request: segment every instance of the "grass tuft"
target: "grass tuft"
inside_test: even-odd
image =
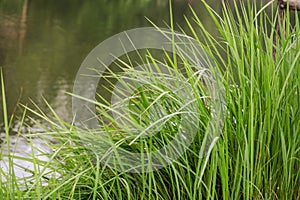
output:
[[[297,13],[287,11],[283,22],[279,22],[278,13],[271,15],[265,11],[271,4],[259,9],[249,1],[239,4],[235,3],[233,10],[224,5],[222,14],[217,14],[207,3],[203,1],[220,34],[219,38],[212,37],[193,9],[194,17],[186,20],[191,32],[198,43],[212,59],[207,64],[222,72],[221,80],[225,90],[225,100],[226,108],[222,125],[222,134],[217,137],[209,138],[206,132],[213,112],[212,101],[207,93],[207,86],[199,77],[200,71],[189,63],[183,55],[166,54],[162,60],[158,60],[148,51],[142,63],[153,63],[154,67],[141,72],[133,69],[132,62],[118,61],[123,72],[129,71],[133,80],[142,81],[145,85],[134,90],[134,95],[123,102],[119,98],[115,107],[107,104],[107,100],[99,94],[100,101],[94,102],[98,110],[100,127],[97,134],[89,130],[80,129],[63,121],[48,104],[51,115],[26,107],[26,110],[33,113],[44,122],[31,119],[44,128],[45,133],[29,134],[30,137],[52,138],[55,142],[48,143],[53,152],[47,153],[48,161],[37,159],[33,151],[32,160],[35,167],[31,181],[21,185],[14,173],[13,156],[11,152],[7,152],[9,171],[2,171],[0,198],[17,199],[25,198],[46,199],[198,199],[300,199],[300,167],[300,78],[300,28]],[[188,149],[174,162],[159,170],[140,173],[130,173],[109,167],[110,153],[99,153],[112,144],[119,146],[127,151],[148,154],[170,143],[180,128],[180,122],[186,112],[193,120],[198,121],[196,135]],[[2,98],[7,144],[10,145],[9,125],[11,120],[7,117],[3,77],[1,74]],[[170,67],[169,76],[160,78],[154,69],[159,69],[159,64]],[[103,78],[111,85],[117,80],[121,81],[120,73],[112,73]],[[39,169],[40,164],[59,174],[55,175]],[[144,134],[156,130],[155,126],[160,128],[157,134],[147,138]],[[114,156],[115,167],[122,157]],[[179,88],[183,82],[183,90],[174,91],[174,85]],[[210,145],[202,145],[205,138],[210,141]],[[117,113],[119,117],[114,119],[112,113]],[[203,149],[207,150],[206,156],[202,156]],[[294,22],[289,18],[295,14]],[[124,107],[124,102],[131,106]],[[196,105],[190,109],[189,104]],[[47,184],[43,184],[46,176]]]

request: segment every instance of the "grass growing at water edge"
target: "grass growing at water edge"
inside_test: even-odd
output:
[[[194,12],[194,20],[186,19],[193,35],[212,58],[212,64],[222,71],[223,77],[222,81],[226,90],[226,113],[222,135],[206,157],[200,157],[201,145],[210,111],[203,100],[202,86],[196,76],[197,72],[187,66],[188,80],[195,92],[195,97],[203,124],[199,128],[197,135],[190,147],[182,156],[172,164],[160,170],[148,173],[135,174],[122,172],[109,168],[101,162],[103,158],[82,145],[82,139],[79,134],[81,130],[61,120],[53,111],[52,116],[27,108],[32,112],[47,122],[47,126],[42,125],[46,131],[45,135],[50,135],[59,142],[51,145],[55,152],[49,155],[51,159],[43,165],[54,165],[61,177],[50,179],[48,186],[43,186],[38,179],[43,177],[37,172],[36,181],[23,191],[14,180],[13,174],[7,174],[11,177],[8,188],[2,183],[2,192],[11,198],[26,197],[46,199],[253,199],[299,199],[300,169],[300,113],[299,109],[300,99],[299,95],[300,89],[300,59],[299,22],[296,17],[295,25],[290,24],[289,16],[293,14],[288,12],[284,22],[286,27],[281,27],[281,31],[286,33],[285,37],[278,37],[275,45],[273,39],[276,34],[276,17],[270,18],[263,10],[257,10],[254,4],[242,5],[232,10],[225,7],[222,16],[217,15],[208,5],[204,3],[220,32],[221,37],[217,39],[210,35]],[[140,118],[136,113],[143,112],[152,105],[150,101],[159,100],[165,102],[163,109],[170,111],[169,116],[181,107],[180,100],[184,94],[175,95],[167,88],[167,82],[158,86],[155,81],[144,91],[140,91],[135,98],[131,99],[134,106],[136,102],[141,107],[133,106],[132,122],[138,129],[153,123],[146,118]],[[130,146],[126,137],[120,137],[120,129],[116,128],[118,123],[106,113],[110,108],[96,101],[102,115],[111,122],[103,121],[102,127],[106,133],[110,133],[116,137],[111,137],[112,142],[116,139],[129,150],[142,152],[146,146],[155,148],[159,144],[164,144],[172,134],[166,138],[162,136],[146,142],[142,139]],[[179,129],[166,121],[165,134]],[[175,71],[174,80],[184,80],[179,71]],[[130,134],[129,127],[122,127],[125,135]],[[176,69],[174,60],[168,59],[168,63]],[[175,101],[164,101],[163,93],[167,93],[166,97]],[[9,129],[9,120],[6,116],[7,132]],[[275,60],[272,54],[275,46],[276,52]],[[150,70],[146,76],[154,76]],[[176,118],[171,118],[169,122],[176,122]],[[152,56],[148,54],[149,61],[153,61]],[[87,132],[85,134],[92,137],[91,133]],[[6,96],[3,91],[2,98]]]

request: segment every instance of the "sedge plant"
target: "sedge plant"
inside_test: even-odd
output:
[[[133,62],[118,60],[117,65],[122,73],[130,69],[131,79],[144,82],[144,86],[133,89],[127,86],[134,91],[132,96],[126,99],[126,115],[119,110],[124,104],[120,104],[115,107],[111,106],[108,99],[99,94],[98,101],[76,97],[88,101],[92,101],[97,107],[99,130],[91,130],[81,129],[60,119],[51,106],[47,104],[51,113],[47,114],[38,109],[25,108],[44,122],[31,119],[44,128],[45,132],[29,136],[34,137],[50,136],[55,142],[48,142],[54,152],[49,153],[50,160],[42,164],[54,169],[60,176],[47,177],[47,185],[43,184],[45,176],[38,170],[33,173],[33,181],[21,188],[11,170],[4,175],[9,178],[0,182],[3,196],[13,199],[31,198],[40,199],[197,199],[300,199],[300,115],[299,111],[300,99],[300,58],[300,27],[297,14],[287,10],[285,19],[279,24],[280,33],[277,31],[278,15],[275,11],[271,17],[265,10],[273,4],[269,4],[259,9],[251,2],[236,4],[231,8],[224,5],[222,14],[218,14],[204,1],[202,1],[220,33],[218,39],[209,33],[193,9],[193,19],[186,19],[189,30],[200,46],[204,49],[211,59],[207,64],[220,71],[222,83],[225,89],[224,117],[221,134],[207,146],[205,156],[201,155],[203,142],[207,138],[206,131],[213,112],[212,101],[207,93],[207,86],[198,75],[202,73],[181,55],[164,53],[164,58],[159,61],[148,51],[145,56],[138,54],[144,64],[152,63],[155,67],[142,71],[134,71]],[[198,121],[196,135],[193,141],[179,158],[163,168],[149,172],[133,173],[115,168],[108,164],[110,154],[100,153],[103,147],[113,144],[130,152],[149,153],[166,145],[173,139],[180,128],[180,123],[183,117],[183,110]],[[186,82],[193,94],[192,99],[189,103],[195,102],[196,108],[184,110],[184,99],[192,96],[185,90],[173,91],[170,82]],[[109,71],[103,78],[107,81],[106,89],[111,93],[113,84],[120,79],[120,73]],[[160,64],[167,66],[171,69],[167,76],[157,79]],[[153,128],[153,124],[160,125],[157,134],[146,137],[142,134]],[[114,112],[118,113],[119,118],[112,117]],[[289,17],[295,15],[293,24]],[[118,156],[113,164],[118,165]],[[8,123],[4,126],[9,129]]]

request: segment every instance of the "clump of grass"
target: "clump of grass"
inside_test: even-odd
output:
[[[224,67],[224,83],[226,87],[228,114],[226,118],[224,133],[222,138],[219,142],[217,150],[214,155],[218,161],[217,168],[218,172],[217,179],[223,192],[216,192],[226,199],[232,198],[237,199],[263,198],[272,199],[299,199],[299,136],[299,85],[299,20],[296,12],[295,23],[292,28],[289,15],[294,13],[287,12],[286,18],[281,23],[286,25],[280,27],[281,34],[276,33],[276,18],[270,19],[263,9],[259,10],[249,3],[247,9],[242,3],[239,8],[235,4],[235,18],[233,12],[224,7],[223,17],[216,15],[208,8],[221,34],[226,59],[220,56],[221,54],[216,47],[217,41],[207,33],[195,13],[196,22],[206,37],[206,41],[209,45],[212,57],[221,61],[219,67]],[[194,26],[190,26],[197,37]],[[275,61],[272,54],[276,50]],[[275,36],[277,43],[272,42]]]
[[[204,2],[220,33],[220,38],[215,38],[209,34],[194,11],[194,19],[186,19],[194,37],[210,56],[212,60],[209,64],[222,71],[222,82],[225,88],[226,109],[222,132],[217,142],[211,145],[205,157],[200,155],[202,144],[212,111],[209,107],[209,101],[203,101],[205,87],[197,77],[197,69],[190,67],[187,63],[183,65],[187,72],[187,77],[180,75],[177,60],[185,58],[167,58],[167,64],[175,69],[173,80],[186,80],[192,86],[198,111],[201,116],[201,123],[193,142],[180,158],[171,164],[159,170],[146,173],[130,173],[111,168],[104,162],[98,151],[92,151],[83,140],[96,140],[95,146],[101,142],[113,143],[117,142],[128,150],[142,153],[158,148],[171,140],[180,127],[172,126],[179,123],[182,115],[178,114],[163,121],[165,125],[162,132],[153,139],[139,137],[131,146],[133,139],[130,135],[133,131],[141,131],[153,123],[152,118],[143,117],[142,113],[147,113],[153,102],[160,100],[160,108],[171,115],[183,106],[182,102],[183,94],[175,94],[168,88],[167,81],[159,84],[155,81],[136,91],[134,97],[130,99],[131,127],[123,124],[111,117],[112,108],[103,103],[95,102],[101,114],[99,119],[102,133],[111,136],[104,139],[87,130],[81,130],[61,120],[49,106],[54,117],[29,109],[48,123],[45,135],[50,135],[57,140],[52,146],[54,153],[49,155],[51,159],[48,165],[54,165],[61,177],[48,180],[48,186],[44,186],[39,182],[40,175],[36,175],[36,181],[24,190],[19,189],[13,174],[9,174],[9,187],[3,190],[4,195],[11,198],[26,197],[45,199],[195,199],[299,199],[300,170],[300,116],[299,109],[300,99],[299,95],[300,89],[300,58],[299,23],[297,15],[295,23],[292,28],[289,17],[289,12],[284,20],[285,26],[279,27],[284,34],[279,36],[276,30],[276,17],[270,18],[263,9],[257,10],[256,6],[248,3],[246,7],[243,3],[231,10],[225,6],[222,15],[217,14]],[[153,76],[153,72],[150,71],[142,76]],[[148,55],[149,61],[154,61],[153,56]],[[193,115],[194,111],[188,110],[195,118],[200,117]],[[112,74],[111,77],[117,78],[118,74]],[[138,78],[142,77],[139,73],[135,72]],[[272,55],[276,48],[276,57]],[[277,39],[275,44],[273,38]]]

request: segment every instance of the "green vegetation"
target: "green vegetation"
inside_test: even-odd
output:
[[[216,143],[211,145],[205,157],[201,156],[201,143],[206,135],[205,131],[212,111],[210,99],[203,100],[206,90],[198,76],[199,71],[185,62],[185,57],[171,57],[166,54],[166,63],[175,70],[172,80],[187,81],[193,89],[198,108],[196,109],[200,116],[194,116],[195,111],[188,110],[191,115],[201,120],[197,135],[187,151],[171,165],[157,171],[146,173],[132,173],[120,172],[103,164],[103,158],[83,144],[83,139],[100,141],[101,137],[85,130],[81,130],[59,119],[53,110],[52,115],[46,115],[40,110],[36,111],[27,107],[24,116],[28,110],[44,121],[34,121],[48,131],[38,134],[28,134],[29,138],[34,137],[55,138],[56,142],[50,145],[55,151],[49,154],[50,161],[42,161],[33,156],[32,161],[36,166],[31,178],[21,185],[14,174],[14,168],[10,165],[8,172],[1,172],[7,181],[0,181],[0,199],[143,199],[296,199],[300,199],[300,107],[300,26],[297,13],[288,13],[280,26],[281,35],[276,32],[276,22],[277,16],[269,17],[263,9],[257,10],[254,4],[236,6],[234,12],[225,7],[222,16],[218,15],[204,2],[220,33],[220,38],[212,37],[194,12],[194,19],[186,19],[194,37],[213,59],[209,64],[220,70],[225,91],[226,107],[222,133]],[[184,106],[182,100],[186,94],[172,92],[168,86],[169,79],[161,82],[152,81],[145,88],[139,88],[130,102],[131,126],[121,125],[108,114],[114,110],[103,102],[95,102],[102,116],[99,120],[102,130],[112,137],[104,137],[111,142],[118,141],[122,147],[135,152],[150,151],[168,143],[178,130],[178,123],[181,117],[180,109]],[[129,135],[135,131],[141,131],[142,127],[148,127],[155,122],[139,113],[146,113],[155,103],[161,101],[160,108],[170,117],[165,119],[164,126],[158,135],[152,138],[133,138]],[[10,120],[5,111],[6,105],[3,78],[2,83],[2,97],[6,135],[9,141]],[[134,72],[138,80],[145,76],[153,77],[153,70],[142,73]],[[61,175],[57,176],[42,169],[39,165],[46,166]],[[146,62],[156,63],[154,57],[148,53]],[[186,77],[182,75],[177,63],[183,64]],[[13,155],[8,151],[9,158],[9,164],[13,163]],[[295,22],[291,24],[290,15],[296,14]],[[118,78],[117,74],[112,73],[113,78]],[[123,62],[127,69],[131,66]],[[85,134],[85,139],[79,136]]]

